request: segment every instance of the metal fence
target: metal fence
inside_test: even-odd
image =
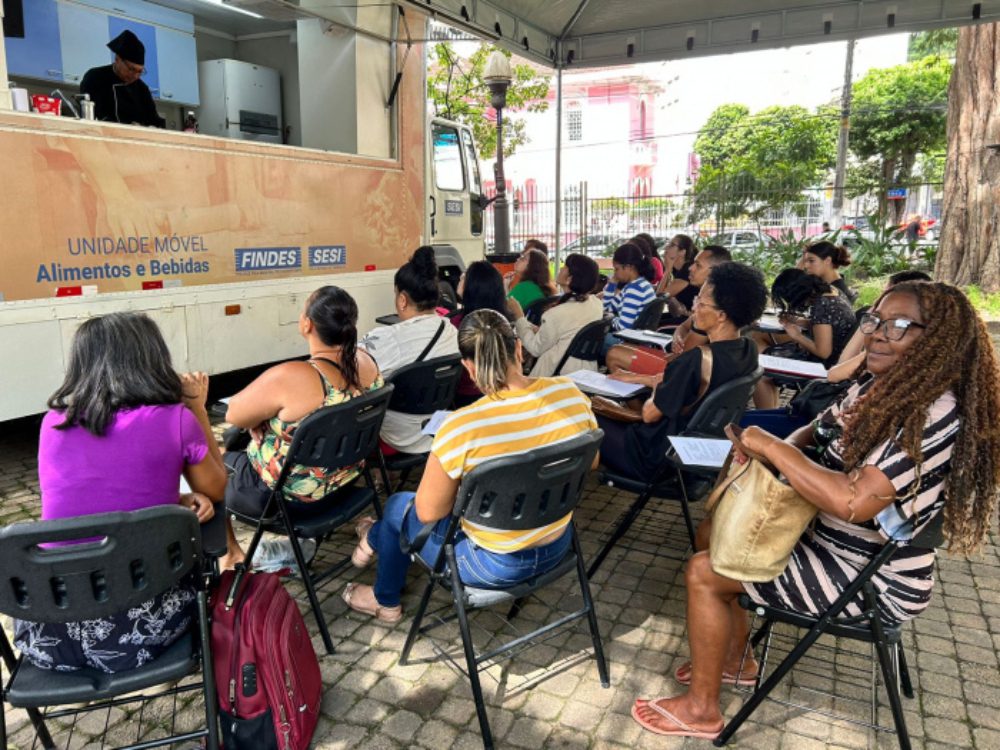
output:
[[[556,242],[556,204],[554,191],[540,191],[533,186],[510,185],[508,191],[512,248],[519,248],[528,237],[543,240],[551,250],[558,246],[565,252],[585,251],[595,255],[642,231],[661,239],[680,232],[704,239],[721,238],[723,244],[744,245],[759,240],[763,234],[773,238],[790,236],[807,237],[823,232],[823,223],[833,217],[833,189],[821,187],[803,191],[799,199],[776,208],[764,208],[760,204],[746,203],[738,187],[716,196],[697,195],[692,191],[645,196],[611,195],[593,196],[586,181],[565,186],[561,203],[562,227],[560,242]],[[922,182],[905,186],[904,208],[898,213],[905,217],[918,214],[925,219],[940,217],[942,184]],[[878,210],[878,196],[871,194],[859,198],[845,199],[842,214],[845,224],[856,225]],[[487,244],[492,247],[494,240],[493,203],[486,214]],[[748,211],[729,217],[718,206],[745,205]]]

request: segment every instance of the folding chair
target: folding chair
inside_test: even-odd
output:
[[[654,331],[658,329],[665,305],[665,299],[656,297],[644,306],[637,316],[632,327],[633,330],[650,330]]]
[[[6,667],[10,677],[2,689],[3,702],[27,710],[38,740],[46,748],[56,748],[45,721],[70,716],[74,718],[64,748],[71,744],[77,716],[146,698],[118,696],[177,681],[201,669],[202,680],[157,693],[166,697],[201,689],[205,706],[205,728],[126,746],[130,748],[149,748],[204,739],[209,750],[219,749],[217,709],[203,563],[201,534],[195,513],[179,506],[158,506],[132,512],[119,512],[48,521],[14,524],[0,530],[0,613],[32,622],[62,623],[103,618],[131,609],[186,580],[196,587],[196,625],[156,659],[136,669],[109,674],[91,667],[68,672],[39,668],[15,654],[4,632],[0,627],[0,684]],[[0,711],[0,747],[8,748],[5,715]],[[83,708],[75,707],[42,712],[38,709],[82,702],[96,702]],[[53,547],[40,545],[82,539],[95,541]]]
[[[739,728],[823,634],[872,644],[876,654],[901,750],[910,750],[911,745],[900,698],[897,682],[901,683],[903,695],[912,700],[914,694],[902,643],[902,625],[884,625],[878,614],[877,594],[871,578],[902,549],[933,550],[943,544],[943,511],[940,511],[909,544],[905,540],[912,526],[904,526],[897,538],[889,541],[820,617],[790,610],[753,603],[747,595],[740,596],[738,603],[765,621],[747,645],[750,650],[764,642],[756,689],[713,743],[720,747],[725,745]],[[777,622],[789,624],[808,631],[771,674],[764,678],[773,625]],[[863,598],[865,610],[858,616],[843,616],[842,612],[860,592]],[[894,731],[877,724],[875,697],[873,694],[872,722],[864,725],[877,730]],[[841,716],[852,723],[864,723]],[[876,688],[873,672],[873,693]]]
[[[317,540],[317,547],[328,536],[370,506],[380,518],[381,509],[367,465],[361,470],[368,486],[360,486],[356,483],[340,487],[316,502],[304,503],[285,500],[284,486],[292,467],[321,467],[332,472],[360,463],[377,449],[379,432],[393,389],[391,383],[382,388],[339,404],[319,409],[301,421],[295,433],[281,472],[260,517],[227,510],[236,520],[256,527],[245,557],[251,561],[264,531],[288,536],[305,588],[327,652],[333,654],[334,648],[316,593],[316,587],[348,564],[349,557],[316,574],[309,570],[299,541],[299,537]],[[231,591],[235,592],[246,569],[242,567],[234,578]]]
[[[455,398],[455,393],[463,371],[460,355],[455,354],[418,362],[402,367],[387,379],[395,387],[388,408],[397,412],[414,415],[424,415],[451,408]],[[393,492],[388,471],[402,472],[401,485],[411,470],[426,463],[428,453],[397,453],[386,457],[380,449],[379,454],[380,469],[387,496]]]
[[[575,524],[571,522],[566,533],[572,534],[571,547],[554,569],[507,588],[475,588],[460,581],[454,545],[461,518],[496,529],[521,530],[541,527],[560,519],[575,509],[603,436],[599,429],[567,441],[522,454],[490,460],[478,466],[463,478],[442,547],[431,566],[417,554],[422,542],[414,540],[413,558],[429,572],[430,576],[400,657],[400,664],[406,664],[418,634],[425,633],[442,623],[421,627],[433,591],[438,584],[451,594],[461,634],[467,668],[485,749],[494,747],[478,673],[483,663],[492,661],[579,618],[587,617],[602,687],[608,687],[610,683],[595,612]],[[577,574],[583,601],[581,609],[483,654],[476,654],[470,632],[468,610],[513,601],[508,618],[515,616],[524,598],[573,571]]]
[[[636,493],[636,499],[620,520],[607,541],[590,564],[587,575],[592,576],[619,540],[624,536],[651,498],[679,500],[688,535],[688,541],[693,549],[695,537],[695,530],[690,511],[690,495],[698,495],[706,491],[716,471],[683,466],[674,459],[672,447],[667,452],[656,473],[647,482],[608,470],[600,472],[599,481],[611,487]],[[707,394],[690,419],[686,428],[677,436],[690,437],[723,438],[725,425],[740,421],[755,386],[763,372],[759,367],[754,373],[728,382]],[[686,482],[693,477],[698,483],[699,493],[689,489]]]
[[[565,353],[559,361],[552,376],[558,376],[568,360],[574,358],[586,361],[598,362],[606,338],[611,328],[611,319],[601,319],[588,324],[581,328],[574,336],[570,342]]]

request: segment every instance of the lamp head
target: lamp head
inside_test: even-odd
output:
[[[496,110],[504,107],[506,103],[506,92],[513,78],[509,58],[498,50],[492,53],[485,64],[483,78],[489,87],[492,95],[491,104]]]

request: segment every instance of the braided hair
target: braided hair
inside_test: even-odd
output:
[[[883,294],[875,305],[889,294],[910,294],[915,297],[927,327],[919,341],[919,353],[902,359],[888,372],[878,378],[864,396],[845,409],[843,442],[845,467],[849,472],[863,465],[867,456],[882,442],[894,436],[899,445],[914,462],[919,476],[922,459],[921,444],[929,407],[948,390],[955,396],[960,424],[950,463],[950,472],[945,489],[944,530],[951,551],[967,554],[977,549],[984,540],[996,511],[1000,481],[1000,364],[987,329],[964,293],[955,286],[938,282],[902,282]]]

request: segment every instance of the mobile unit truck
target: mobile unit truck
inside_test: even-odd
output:
[[[352,109],[358,142],[384,125],[385,156],[378,157],[26,113],[0,109],[0,351],[3,363],[0,421],[39,412],[63,378],[72,336],[83,319],[116,311],[143,311],[157,321],[170,347],[175,369],[221,373],[303,355],[296,322],[309,294],[324,283],[347,288],[359,303],[361,332],[373,327],[377,316],[393,312],[392,274],[419,244],[435,245],[444,276],[454,284],[466,263],[483,257],[483,216],[478,162],[471,133],[466,127],[427,117],[422,49],[400,64],[394,43],[380,43],[348,28],[299,22],[298,39],[304,110],[306,92],[319,96],[304,80],[310,72],[324,73],[323,64],[301,67],[308,32],[318,34],[320,44],[350,42],[355,94],[330,102],[332,118]],[[423,37],[424,20],[407,12],[408,29]],[[393,11],[392,28],[400,30],[402,19]]]

